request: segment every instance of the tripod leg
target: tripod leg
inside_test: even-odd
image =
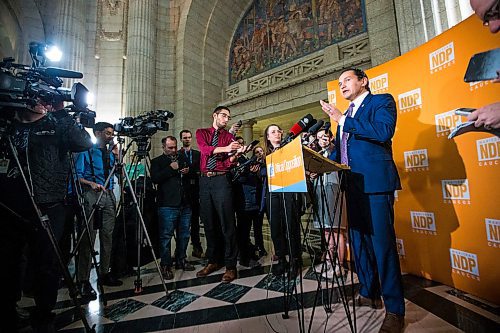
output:
[[[137,215],[141,224],[142,230],[146,239],[156,266],[163,287],[167,296],[169,295],[168,290],[163,277],[158,261],[154,252],[152,244],[148,233],[145,224],[142,213],[141,214],[140,208],[137,201],[137,198],[134,191],[129,177],[125,171],[125,177],[130,190],[133,202],[137,212]],[[138,271],[140,268],[138,266]]]
[[[78,312],[86,331],[94,333],[95,331],[94,327],[90,327],[84,312],[77,297],[78,292],[70,275],[68,268],[65,264],[61,254],[61,251],[55,238],[54,234],[50,225],[50,221],[46,215],[42,215],[41,211],[34,199],[34,196],[30,189],[27,179],[17,154],[17,151],[13,144],[10,136],[7,136],[9,147],[19,169],[25,186],[30,198],[31,203],[36,213],[42,227],[46,230],[47,234],[56,256],[60,267],[69,290],[70,297],[71,297],[74,304],[74,309]]]

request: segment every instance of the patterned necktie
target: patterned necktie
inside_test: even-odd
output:
[[[347,145],[347,141],[349,137],[349,133],[348,132],[344,132],[342,133],[341,146],[341,163],[346,165],[350,164],[348,162]],[[353,112],[354,104],[355,103],[351,103],[346,113],[346,117],[351,117]],[[345,122],[344,125],[345,127]]]
[[[214,154],[212,154],[209,158],[207,162],[207,169],[210,170],[214,170],[216,166],[216,162],[217,162],[216,158]],[[217,147],[218,143],[219,130],[215,130],[214,135],[212,139],[211,146],[215,147],[216,145]]]

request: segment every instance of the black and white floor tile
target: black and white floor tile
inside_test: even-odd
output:
[[[270,272],[271,266],[271,249],[268,226],[265,232],[269,255],[261,259],[262,266],[251,269],[239,267],[238,279],[226,284],[221,283],[224,268],[204,278],[196,278],[196,271],[188,272],[176,269],[174,280],[167,281],[168,297],[164,290],[155,265],[151,263],[141,268],[143,291],[139,294],[134,293],[134,276],[123,278],[123,287],[105,287],[106,307],[98,299],[84,306],[90,326],[96,325],[96,332],[295,332],[303,331],[324,332],[377,332],[384,317],[384,311],[356,308],[355,317],[351,307],[346,310],[342,302],[329,302],[338,298],[340,291],[351,294],[357,286],[356,275],[349,272],[335,283],[320,277],[307,259],[301,277],[294,281],[274,277]],[[403,275],[406,301],[405,332],[500,332],[500,307],[440,284],[410,275]],[[71,301],[66,290],[61,288],[57,306],[56,328],[61,332],[85,332],[82,323],[73,313]],[[286,288],[297,291],[288,303],[283,300]],[[192,260],[198,270],[204,266],[204,260]],[[19,305],[27,307],[33,304],[31,300],[24,298]],[[287,303],[289,318],[282,319]]]

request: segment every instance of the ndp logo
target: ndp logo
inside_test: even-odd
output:
[[[405,166],[405,170],[410,172],[413,171],[423,171],[429,169],[429,162],[428,158],[427,149],[421,149],[419,150],[409,151],[405,151],[404,154]]]
[[[396,240],[397,252],[399,256],[403,257],[405,256],[405,252],[403,239],[396,238]]]
[[[436,235],[436,227],[434,213],[432,212],[426,212],[410,211],[411,219],[412,226],[413,232],[425,234]]]
[[[496,136],[488,138],[475,141],[476,143],[479,167],[480,166],[496,165],[500,164],[500,138]]]
[[[488,246],[498,248],[500,248],[500,220],[494,219],[490,219],[486,218],[485,221]]]
[[[442,191],[444,203],[463,204],[470,204],[470,192],[469,188],[468,179],[457,179],[453,180],[441,180],[442,184]]]
[[[412,90],[399,95],[398,94],[398,99],[399,109],[400,113],[413,111],[422,107],[422,99],[421,90],[422,89],[419,88]]]
[[[486,86],[487,86],[492,83],[492,80],[488,80],[490,81],[484,81],[470,82],[469,85],[469,90],[471,91],[475,91]]]
[[[455,63],[454,46],[453,42],[452,42],[429,54],[430,68],[430,73],[433,74],[441,70],[450,66]]]
[[[374,77],[370,79],[370,89],[373,94],[386,92],[389,90],[388,77],[388,73],[384,73],[384,74]]]
[[[435,115],[436,132],[437,136],[446,136],[455,128],[462,123],[462,117],[455,114],[453,110],[447,112]]]
[[[466,277],[474,279],[478,281],[480,280],[478,265],[477,255],[475,254],[462,251],[456,249],[450,248],[450,252],[452,269],[453,273],[459,274]]]
[[[328,91],[328,101],[331,105],[332,104],[336,105],[337,104],[336,99],[336,91],[334,90],[332,91]]]

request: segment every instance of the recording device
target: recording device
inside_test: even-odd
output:
[[[464,78],[464,82],[475,82],[479,81],[492,80],[500,77],[500,48],[499,48],[476,54],[470,59]]]
[[[471,113],[477,109],[474,108],[458,108],[454,110],[454,113],[457,115],[463,116],[467,116]]]
[[[82,125],[86,127],[93,127],[96,114],[87,108],[86,98],[89,91],[82,83],[75,83],[71,90],[62,87],[63,82],[61,78],[82,78],[83,74],[79,72],[53,67],[44,68],[46,59],[43,53],[48,47],[44,43],[32,42],[29,45],[29,52],[32,59],[32,66],[15,63],[15,59],[11,57],[5,58],[0,62],[0,110],[6,109],[15,110],[28,110],[33,108],[39,100],[49,104],[56,105],[62,102],[72,102],[66,111],[73,112],[75,117],[79,118]]]
[[[305,131],[311,126],[314,119],[312,115],[308,114],[302,118],[290,128],[289,132],[285,138],[283,139],[283,143],[288,143],[293,140],[296,136]]]
[[[115,123],[113,127],[114,131],[120,136],[137,137],[149,137],[155,134],[158,130],[163,131],[168,131],[169,127],[168,120],[174,117],[173,113],[167,110],[157,110],[153,111],[150,111],[142,115],[135,117],[127,117],[120,119],[120,123]]]
[[[324,125],[324,129],[322,129],[326,132],[328,132],[330,130],[331,126],[331,122],[327,121]]]
[[[256,146],[258,145],[260,141],[258,140],[253,140],[247,147],[246,151],[244,152],[246,153],[253,150],[255,147]]]
[[[242,126],[242,120],[240,120],[237,122],[237,126],[240,127]]]
[[[308,146],[314,143],[316,140],[314,136],[321,128],[323,126],[324,122],[323,120],[319,120],[312,125],[303,136],[302,139],[302,145]]]
[[[320,120],[315,123],[317,124],[315,124],[309,128],[307,133],[310,135],[314,135],[315,134],[323,127],[324,123],[324,121],[322,120]]]

